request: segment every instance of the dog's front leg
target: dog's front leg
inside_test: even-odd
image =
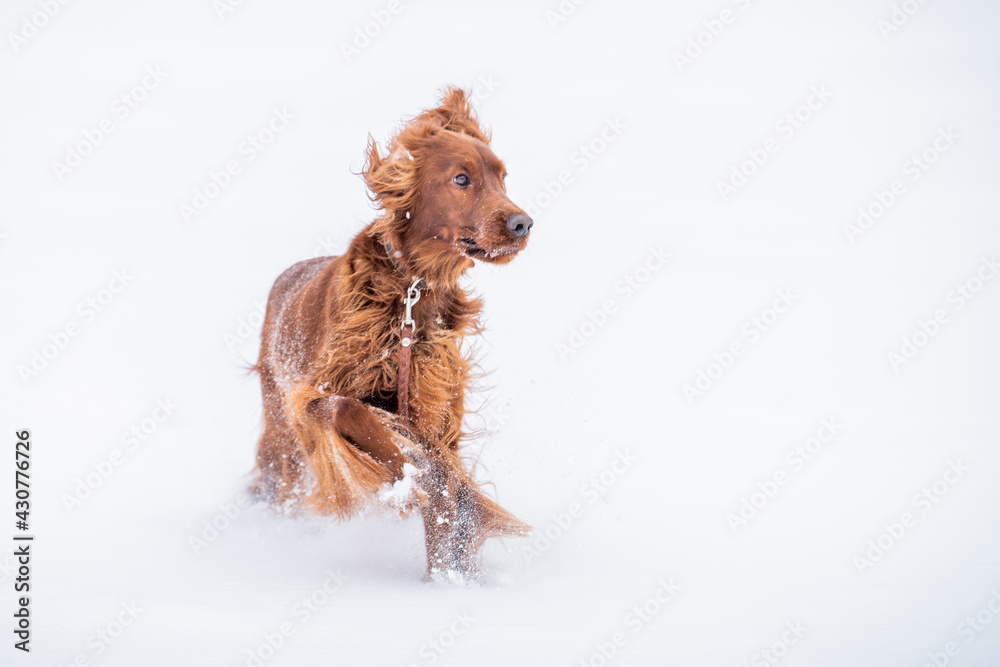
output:
[[[461,567],[461,555],[465,546],[461,543],[459,530],[460,518],[458,503],[458,488],[454,475],[450,474],[449,466],[434,455],[421,478],[421,486],[427,495],[428,502],[423,511],[428,568],[428,574],[432,579],[441,577],[450,578],[464,574]]]
[[[440,577],[451,580],[474,579],[481,574],[480,551],[486,539],[493,537],[518,537],[530,534],[530,528],[484,494],[463,466],[460,458],[449,450],[433,454],[421,479],[421,486],[427,495],[428,501],[423,513],[428,563],[428,574],[432,579]]]

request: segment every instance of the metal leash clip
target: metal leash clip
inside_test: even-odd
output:
[[[415,328],[415,322],[412,316],[412,308],[419,300],[421,296],[421,291],[418,285],[422,282],[420,278],[416,278],[408,290],[407,295],[404,299],[405,309],[405,315],[402,324],[404,332],[409,325],[411,332]],[[409,347],[412,341],[409,336],[404,335],[402,342],[403,347]]]

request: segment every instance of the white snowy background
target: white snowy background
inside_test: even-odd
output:
[[[0,665],[575,665],[1000,666],[1000,386],[998,234],[1000,7],[984,0],[805,3],[791,0],[694,2],[366,2],[177,0],[160,2],[8,0],[0,11],[0,310],[2,317],[0,527]],[[246,367],[255,359],[262,303],[274,278],[292,262],[339,252],[374,215],[358,171],[368,133],[384,142],[401,120],[431,106],[448,83],[468,87],[510,173],[510,194],[536,217],[529,249],[508,267],[475,267],[468,281],[487,301],[481,359],[492,375],[474,402],[485,435],[466,450],[501,502],[536,528],[536,538],[490,543],[487,581],[470,589],[427,584],[420,521],[383,516],[350,522],[281,519],[242,501],[261,418],[258,385]],[[14,650],[14,442],[19,429],[31,430],[32,652]],[[231,160],[239,170],[222,188],[219,174]]]

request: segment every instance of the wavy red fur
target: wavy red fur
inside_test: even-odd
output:
[[[312,259],[295,265],[278,277],[269,297],[258,364],[264,405],[264,425],[257,453],[255,493],[277,505],[346,518],[382,503],[379,499],[394,483],[402,494],[408,474],[416,484],[400,504],[403,511],[419,508],[424,518],[429,572],[478,573],[480,545],[489,537],[527,535],[529,528],[485,495],[463,463],[460,453],[465,396],[474,363],[462,353],[464,338],[479,333],[481,302],[459,286],[459,277],[478,260],[505,264],[525,246],[531,220],[506,197],[504,164],[489,149],[489,135],[479,126],[463,90],[447,89],[438,106],[405,123],[383,152],[369,139],[364,177],[381,215],[356,236],[343,256]],[[408,424],[395,413],[403,295],[416,277],[428,285],[416,307]]]

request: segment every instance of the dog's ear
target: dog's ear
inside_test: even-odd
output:
[[[369,136],[366,154],[366,163],[361,173],[371,193],[371,198],[379,208],[391,214],[391,219],[404,215],[413,205],[416,194],[416,166],[410,154],[395,138],[389,148],[390,153],[385,156],[381,155],[377,144],[373,137]]]

